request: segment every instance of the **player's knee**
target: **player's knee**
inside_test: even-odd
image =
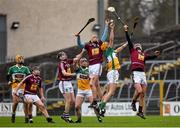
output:
[[[76,111],[78,111],[82,108],[81,107],[80,105],[76,105],[75,107]]]
[[[19,103],[19,99],[17,98],[13,98],[13,102],[14,104],[18,104]]]
[[[141,87],[137,87],[137,89],[136,87],[137,93],[141,94],[143,91]]]
[[[146,94],[142,92],[140,96],[142,98],[144,98],[145,95]]]
[[[44,104],[40,104],[39,106],[43,111],[45,108]]]
[[[33,103],[33,101],[29,99],[28,101],[27,99],[27,104],[30,105],[34,104]]]
[[[71,104],[71,102],[72,102],[70,98],[66,100],[66,103]]]
[[[115,92],[111,91],[108,93],[110,96],[114,96]]]
[[[115,94],[115,92],[111,92],[111,96],[114,96]]]
[[[70,104],[73,105],[75,104],[75,101],[74,100],[70,100]]]

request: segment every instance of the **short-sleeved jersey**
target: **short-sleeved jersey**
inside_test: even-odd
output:
[[[62,81],[68,81],[72,80],[72,76],[64,76],[62,72],[64,69],[67,73],[71,73],[71,65],[73,62],[73,60],[64,60],[66,61],[61,61],[58,65],[59,74],[58,75],[58,79]]]
[[[15,66],[10,67],[8,71],[8,74],[11,78],[12,85],[11,83],[12,88],[16,88],[18,84],[17,83],[21,82],[27,75],[31,74],[29,68],[25,66],[18,67],[20,66],[17,65],[13,65]]]
[[[90,83],[89,72],[89,68],[88,67],[84,68],[83,68],[80,66],[76,71],[77,77],[77,81],[78,89],[84,90],[88,90],[92,89],[90,88],[90,84],[88,83]]]
[[[105,51],[105,56],[107,59],[107,65],[108,71],[115,70],[119,70],[120,68],[120,64],[118,59],[117,54],[114,49],[109,47],[109,49],[108,47]]]
[[[148,55],[146,53],[142,52],[141,53],[137,51],[139,50],[137,50],[133,48],[133,49],[130,50],[131,58],[131,70],[134,71],[145,71],[145,61],[147,57],[148,59]]]
[[[101,45],[104,43],[101,41],[96,42],[98,43],[94,43],[90,42],[86,44],[85,43],[85,48],[87,51],[89,59],[89,65],[97,64],[98,63],[102,63],[103,59],[103,52],[101,48]]]
[[[31,94],[36,95],[39,87],[40,88],[43,86],[41,85],[42,81],[41,79],[38,75],[38,77],[31,74],[32,75],[27,76],[23,81],[24,84],[25,82],[25,86],[26,85],[24,90],[24,94]]]

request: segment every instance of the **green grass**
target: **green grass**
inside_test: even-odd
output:
[[[152,116],[147,116],[147,118],[148,119],[144,120],[138,117],[107,117],[103,118],[103,123],[99,123],[96,118],[97,117],[83,117],[82,120],[83,122],[80,124],[69,124],[65,122],[57,116],[53,116],[53,118],[56,123],[54,124],[48,124],[43,116],[38,116],[33,118],[34,122],[33,124],[25,124],[24,121],[24,117],[17,117],[16,119],[16,123],[14,123],[14,124],[10,122],[10,117],[0,117],[0,127],[180,127],[180,117],[170,117]],[[75,117],[72,118],[75,120]]]

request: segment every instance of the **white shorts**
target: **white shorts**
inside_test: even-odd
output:
[[[143,85],[147,85],[146,76],[145,72],[135,71],[133,71],[132,74],[132,79],[134,83],[142,84]]]
[[[19,95],[20,94],[24,94],[24,89],[19,89],[17,93],[18,97]],[[12,89],[12,94],[15,93],[16,89]]]
[[[98,63],[99,64],[89,65],[89,74],[90,78],[94,77],[94,75],[98,76],[96,75],[101,76],[102,70],[102,64]]]
[[[62,94],[69,93],[73,93],[74,92],[73,87],[71,81],[60,81],[59,83],[59,87],[60,91]]]
[[[118,82],[119,76],[119,72],[116,70],[112,70],[107,73],[107,78],[108,84],[112,84],[113,83],[117,84]]]
[[[84,97],[88,97],[92,96],[92,90],[84,90],[78,89],[77,96]]]
[[[40,100],[40,98],[36,95],[29,94],[25,94],[25,97],[27,100],[30,99],[34,102],[32,103],[34,103]]]

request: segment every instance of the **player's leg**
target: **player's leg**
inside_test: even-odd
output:
[[[134,85],[135,91],[133,97],[131,106],[133,111],[137,111],[136,104],[137,100],[142,92],[141,81],[141,76],[139,72],[134,71],[132,74],[132,78]]]
[[[26,105],[27,109],[26,107],[28,116],[28,121],[29,123],[33,123],[32,111],[32,107],[31,107],[33,103],[33,101],[30,95],[27,94],[25,95],[26,99]]]
[[[65,93],[63,94],[65,102],[65,109],[62,115],[61,116],[62,119],[69,123],[73,123],[72,119],[71,119],[69,114],[72,102],[73,102],[72,95],[71,97],[72,94],[68,92],[69,93]]]
[[[27,102],[24,101],[23,103],[25,116],[25,123],[28,123],[29,122],[28,113],[28,106]]]
[[[72,119],[71,119],[69,114],[71,106],[73,106],[75,101],[74,92],[71,81],[60,81],[59,86],[59,88],[61,92],[63,95],[65,102],[65,109],[62,115],[61,116],[62,119],[69,123],[73,123]]]
[[[147,119],[144,117],[143,110],[144,102],[144,98],[147,88],[147,84],[146,77],[144,72],[140,72],[142,73],[139,73],[139,77],[141,78],[141,87],[142,91],[139,96],[139,109],[137,115],[144,119]]]
[[[142,85],[142,92],[139,97],[139,109],[137,115],[144,119],[146,119],[144,116],[143,110],[145,106],[144,104],[145,102],[145,96],[147,88],[147,86],[146,85]]]
[[[69,115],[70,108],[72,103],[72,94],[71,94],[73,91],[73,95],[74,94],[72,85],[70,81],[60,81],[59,84],[59,89],[60,91],[63,95],[65,103],[65,109],[62,115],[61,114],[61,119],[65,120],[65,121],[70,123],[73,122]]]
[[[28,123],[29,122],[28,109],[28,104],[26,98],[24,94],[24,89],[20,89],[19,91],[19,93],[20,91],[19,96],[23,103],[23,107],[25,116],[25,123]]]
[[[103,96],[102,90],[100,86],[99,80],[99,76],[97,76],[96,80],[96,82],[95,86],[96,84],[97,94],[98,98],[101,100]]]
[[[47,122],[50,123],[55,123],[49,115],[47,110],[44,104],[39,98],[37,95],[34,95],[33,97],[33,101],[35,105],[36,105],[46,118]]]
[[[95,79],[95,83],[97,90],[97,95],[100,100],[102,99],[103,95],[102,90],[100,86],[99,77],[101,76],[102,72],[102,66],[103,65],[99,64],[97,66],[97,73],[94,74],[96,74]]]
[[[101,109],[105,109],[106,104],[114,94],[117,88],[117,85],[112,83],[113,84],[109,84],[109,91],[103,96],[102,101],[99,106],[100,108]]]
[[[109,90],[107,92],[103,97],[103,98],[100,104],[99,105],[100,111],[101,109],[100,113],[103,117],[105,113],[106,102],[107,103],[114,94],[117,88],[117,84],[119,76],[119,72],[116,70],[112,70],[107,73],[107,78],[109,86]]]
[[[99,76],[101,75],[102,69],[102,65],[100,64],[97,64],[89,66],[90,83],[91,88],[93,93],[93,101],[89,107],[97,107],[97,103],[98,97],[101,98],[102,96],[102,92],[100,88],[99,81]]]
[[[77,119],[76,123],[81,123],[82,122],[81,117],[81,106],[84,100],[84,96],[83,95],[79,95],[79,93],[76,97],[75,103],[75,107]]]
[[[92,76],[91,74],[90,82],[90,86],[92,90],[93,98],[93,103],[92,101],[89,107],[92,108],[97,106],[97,98],[98,98],[96,84],[96,80],[95,76]]]
[[[139,83],[135,83],[134,86],[135,90],[134,95],[132,101],[132,105],[131,103],[132,109],[133,111],[137,111],[136,104],[137,100],[142,92],[142,88],[140,84]]]
[[[15,123],[16,110],[19,102],[20,100],[20,99],[17,95],[13,94],[12,95],[13,102],[12,109],[12,113],[11,122],[14,123]]]
[[[74,107],[75,105],[75,97],[73,87],[72,89],[73,91],[70,91],[71,98],[70,109]]]
[[[102,122],[102,119],[99,114],[99,108],[93,108],[97,118],[100,123]],[[87,95],[88,100],[91,104],[93,101],[93,97],[91,93],[91,91],[89,91]]]

